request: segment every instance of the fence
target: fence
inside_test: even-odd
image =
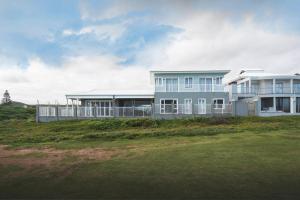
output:
[[[183,115],[187,116],[196,115],[202,116],[207,115],[223,115],[232,113],[232,108],[231,104],[170,104],[163,105],[155,104],[155,105],[132,107],[97,107],[69,106],[47,105],[39,105],[37,108],[37,121],[43,121],[47,122],[49,121],[64,120],[79,119],[100,118],[123,117],[165,117],[168,115],[172,116],[177,115]]]

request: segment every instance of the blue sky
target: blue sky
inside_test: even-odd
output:
[[[120,13],[120,15],[112,15],[111,18],[87,19],[83,19],[80,8],[83,4],[90,9],[91,15],[97,15],[97,10],[109,9],[113,1],[90,1],[62,0],[40,1],[34,0],[8,1],[2,0],[0,7],[0,22],[2,29],[0,36],[0,52],[10,60],[16,62],[22,67],[26,67],[29,58],[36,56],[40,58],[45,62],[52,64],[59,64],[65,56],[77,55],[86,51],[88,52],[113,54],[121,57],[125,59],[124,64],[132,64],[135,60],[135,53],[142,50],[149,44],[165,39],[170,34],[179,33],[182,29],[172,24],[162,24],[156,19],[151,19],[152,16],[164,16],[169,14],[158,8],[161,1],[154,1],[154,5],[147,7],[142,5],[133,7]],[[237,24],[245,13],[252,13],[254,18],[272,31],[278,31],[278,24],[281,30],[294,34],[298,34],[300,29],[300,2],[297,0],[281,1],[187,1],[188,6],[194,6],[193,11],[204,11],[223,12],[228,13],[230,19]],[[131,20],[124,34],[119,38],[112,42],[109,38],[103,38],[99,41],[93,34],[89,34],[65,37],[62,34],[65,29],[79,30],[84,27],[90,25],[117,24],[125,20]],[[178,13],[179,18],[181,10],[174,6],[173,11]],[[166,12],[172,12],[172,5],[170,7]],[[135,45],[138,39],[140,41],[139,45]],[[139,1],[128,1],[134,4]],[[164,6],[169,7],[165,3]]]
[[[86,68],[85,64],[94,59],[96,63],[91,63],[89,69],[98,73],[101,79],[116,69],[121,70],[144,70],[144,76],[150,68],[157,67],[170,68],[183,67],[196,69],[204,67],[210,68],[229,68],[236,72],[241,67],[263,68],[269,70],[281,72],[285,71],[286,67],[293,72],[298,70],[300,19],[300,0],[254,0],[250,1],[236,0],[227,1],[215,0],[211,1],[207,0],[155,0],[151,1],[133,0],[98,0],[90,1],[68,0],[26,0],[14,1],[0,0],[0,71],[2,75],[0,90],[9,89],[13,90],[17,98],[30,102],[40,98],[48,99],[59,98],[69,91],[82,91],[86,88],[93,89],[102,88],[103,82],[96,80],[90,81],[92,85],[84,85],[79,88],[72,85],[67,87],[62,86],[62,80],[53,78],[58,84],[53,86],[57,92],[48,95],[40,95],[42,89],[48,87],[50,80],[32,80],[34,73],[44,76],[45,70],[54,68],[59,71],[51,71],[56,78],[55,73],[68,73],[79,79],[85,79],[80,74],[76,74],[77,68]],[[127,79],[137,78],[131,73],[124,71],[122,76],[116,77],[121,85]],[[38,81],[42,87],[35,90],[33,86]],[[128,88],[136,87],[135,82],[128,82]],[[22,82],[22,89],[23,93],[19,92],[20,82]],[[24,90],[33,90],[30,96]],[[105,63],[97,63],[98,59]],[[65,81],[71,82],[72,78]]]

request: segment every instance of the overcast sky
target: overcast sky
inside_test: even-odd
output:
[[[54,103],[55,99],[61,103],[65,103],[65,94],[110,89],[150,89],[149,69],[192,69],[196,70],[217,69],[230,69],[233,71],[226,77],[229,79],[236,75],[240,69],[251,68],[260,68],[270,72],[290,74],[300,72],[300,0],[254,0],[250,1],[236,0],[153,0],[149,1],[135,0],[128,1],[102,0],[87,1],[65,0],[22,0],[16,1],[0,0],[0,93],[8,89],[13,100],[29,103],[34,103],[38,100],[42,103]]]

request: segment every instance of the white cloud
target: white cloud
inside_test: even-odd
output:
[[[62,34],[65,36],[70,36],[74,35],[78,36],[88,34],[93,34],[99,41],[102,40],[109,39],[110,41],[114,41],[121,37],[124,32],[126,31],[126,26],[127,28],[128,21],[124,21],[126,22],[115,24],[95,25],[91,26],[87,26],[82,28],[78,31],[73,30],[69,29],[63,30]]]
[[[148,71],[144,68],[134,67],[124,68],[116,64],[121,61],[118,57],[100,55],[102,56],[85,56],[69,58],[60,68],[47,65],[37,58],[30,60],[29,65],[27,69],[21,69],[17,67],[5,68],[0,68],[0,91],[4,91],[8,89],[13,100],[29,103],[34,103],[38,100],[42,103],[48,103],[49,100],[52,104],[57,100],[61,103],[65,103],[65,94],[70,93],[85,92],[93,90],[98,90],[113,89],[117,90],[140,89],[150,88],[150,84]]]
[[[249,14],[238,23],[234,23],[227,18],[221,13],[203,12],[201,13],[194,13],[186,17],[188,19],[177,20],[172,22],[175,26],[185,30],[181,33],[174,36],[167,41],[156,44],[141,52],[138,56],[139,64],[148,66],[161,67],[164,69],[187,68],[194,69],[232,69],[233,73],[230,76],[236,75],[241,68],[261,68],[271,72],[284,73],[294,73],[299,71],[300,43],[300,36],[282,32],[271,32],[258,23],[254,22]]]

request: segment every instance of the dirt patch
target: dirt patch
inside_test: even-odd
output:
[[[121,152],[117,150],[105,150],[98,148],[89,148],[77,150],[61,150],[50,148],[46,148],[38,149],[34,148],[18,149],[8,149],[8,147],[4,145],[0,145],[0,166],[14,165],[19,166],[25,169],[31,169],[35,168],[39,166],[48,167],[55,165],[60,165],[61,161],[66,160],[71,157],[74,158],[70,162],[74,163],[83,162],[89,160],[107,160]]]

